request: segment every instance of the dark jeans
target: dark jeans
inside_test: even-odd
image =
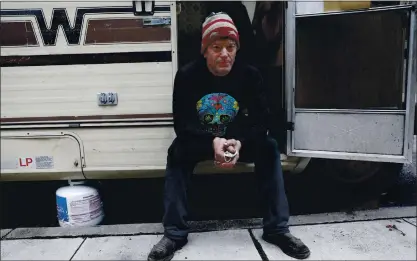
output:
[[[284,187],[284,183],[278,146],[276,140],[266,136],[255,141],[247,142],[242,147],[239,160],[241,162],[255,162],[255,174],[259,178],[259,182],[261,195],[261,205],[263,205],[263,228],[265,235],[276,234],[289,232],[288,225],[289,213],[289,209]],[[198,162],[206,160],[212,160],[214,156],[213,150],[208,151],[198,150],[198,144],[184,141],[176,138],[173,142],[168,151],[164,198],[165,213],[163,219],[163,223],[166,236],[174,240],[179,240],[187,238],[189,228],[187,224],[188,207],[187,204],[187,190],[190,180],[190,176],[193,172],[194,168]]]

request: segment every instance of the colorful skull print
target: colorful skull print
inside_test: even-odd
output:
[[[231,96],[227,94],[223,93],[213,93],[204,96],[198,101],[196,106],[200,121],[204,126],[205,130],[217,136],[221,136],[225,134],[228,124],[233,121],[239,110],[239,105],[237,101]]]

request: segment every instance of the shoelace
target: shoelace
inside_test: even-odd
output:
[[[164,239],[159,242],[159,243],[155,245],[155,250],[156,250],[161,253],[162,252],[164,251],[162,250],[168,250],[168,248],[173,248],[172,244],[176,244],[173,242],[172,242],[168,239],[164,238]]]

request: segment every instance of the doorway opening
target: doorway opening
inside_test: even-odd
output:
[[[196,2],[190,1],[183,1],[181,4],[181,10],[178,16],[178,63],[179,67],[184,65],[200,56],[201,36],[202,29],[201,26],[205,18],[212,12],[226,12],[233,20],[239,32],[241,46],[236,58],[236,60],[242,60],[258,68],[262,74],[266,89],[266,95],[271,112],[270,134],[277,140],[281,151],[285,153],[286,141],[286,118],[284,98],[284,56],[283,47],[284,32],[283,27],[285,2],[279,1],[254,1],[250,2],[240,1],[200,1]]]

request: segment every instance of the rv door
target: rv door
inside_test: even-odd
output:
[[[327,10],[324,1],[315,6],[313,2],[288,1],[286,12],[285,63],[285,81],[287,108],[287,118],[293,127],[287,132],[287,155],[318,158],[407,163],[412,160],[413,132],[416,95],[416,14],[414,5],[402,5],[379,7],[365,6],[355,10]]]

